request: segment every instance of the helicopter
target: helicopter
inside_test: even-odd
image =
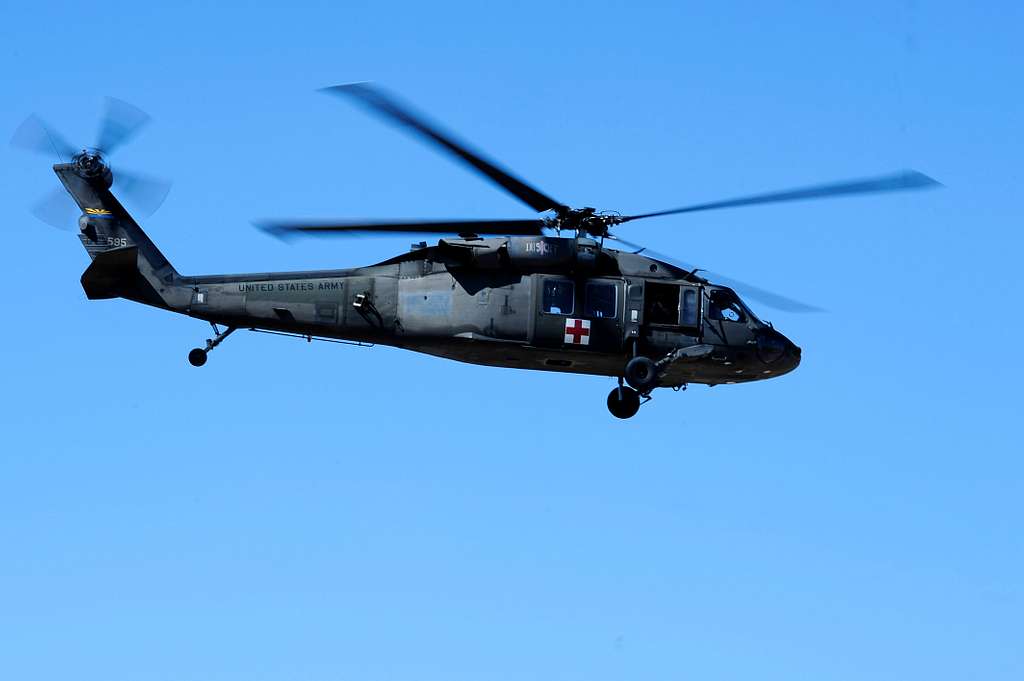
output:
[[[257,226],[278,237],[403,233],[438,235],[436,244],[414,243],[408,251],[369,266],[330,270],[190,276],[179,274],[112,192],[116,177],[106,158],[147,123],[148,116],[122,101],[109,99],[96,146],[77,150],[34,115],[25,122],[12,139],[14,146],[58,154],[62,161],[52,168],[77,207],[78,237],[92,260],[80,278],[88,300],[122,298],[203,320],[212,326],[213,336],[187,354],[191,366],[205,366],[210,353],[239,329],[360,345],[386,345],[478,365],[604,376],[617,380],[605,402],[610,413],[621,420],[634,416],[657,388],[685,389],[689,384],[738,384],[778,377],[793,371],[801,361],[801,349],[769,323],[763,322],[739,294],[789,312],[814,311],[812,306],[705,271],[620,238],[611,230],[635,220],[744,206],[935,187],[940,184],[923,173],[909,171],[629,215],[567,206],[528,184],[375,85],[358,83],[323,88],[323,92],[352,100],[473,169],[540,214],[532,219],[377,221],[258,221]],[[119,170],[117,188],[149,213],[160,204],[168,183]],[[68,221],[53,218],[52,199],[35,212],[45,220],[63,226]]]

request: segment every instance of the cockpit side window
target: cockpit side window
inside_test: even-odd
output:
[[[542,312],[553,314],[570,315],[574,313],[574,285],[571,280],[545,279],[543,283],[542,300]]]
[[[588,282],[585,288],[585,316],[592,318],[611,318],[616,316],[617,308],[617,285],[611,283],[597,282]]]
[[[731,292],[723,290],[716,290],[711,293],[708,313],[708,317],[713,320],[741,323],[747,321],[747,316],[742,306],[736,298]]]

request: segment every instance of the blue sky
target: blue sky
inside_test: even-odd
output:
[[[73,234],[50,229],[27,213],[33,199],[58,183],[46,160],[5,148],[0,177],[8,237],[0,261],[8,312],[1,347],[8,362],[0,402],[0,674],[6,678],[59,679],[795,679],[1021,679],[1024,620],[1019,387],[1022,112],[1021,7],[1014,3],[607,3],[567,4],[294,3],[278,8],[254,3],[48,3],[7,8],[3,30],[4,131],[36,110],[79,144],[92,141],[103,95],[120,96],[152,114],[155,122],[115,162],[176,180],[170,198],[143,226],[181,272],[192,274],[356,266],[407,248],[409,238],[280,244],[249,226],[259,217],[529,217],[529,210],[419,142],[314,89],[355,79],[380,82],[566,203],[628,213],[910,167],[945,183],[943,191],[740,210],[646,221],[620,230],[625,238],[829,309],[825,315],[789,315],[755,307],[805,350],[798,372],[759,384],[659,394],[633,421],[617,422],[604,411],[610,380],[473,367],[384,348],[365,350],[248,334],[233,337],[198,371],[184,357],[209,331],[200,322],[121,301],[87,302],[77,280],[88,259]]]

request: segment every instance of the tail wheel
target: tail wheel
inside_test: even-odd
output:
[[[198,348],[193,348],[188,355],[188,360],[191,365],[197,367],[203,366],[207,361],[207,353],[204,349]]]
[[[609,394],[607,400],[607,405],[611,414],[617,418],[622,419],[627,419],[633,416],[638,412],[641,403],[639,393],[631,388],[622,386],[612,390]]]

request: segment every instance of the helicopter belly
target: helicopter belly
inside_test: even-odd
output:
[[[576,352],[532,346],[522,342],[512,342],[486,338],[479,335],[466,336],[439,340],[424,339],[400,344],[402,348],[457,361],[479,365],[607,376],[620,375],[623,364],[623,356],[615,354]]]

